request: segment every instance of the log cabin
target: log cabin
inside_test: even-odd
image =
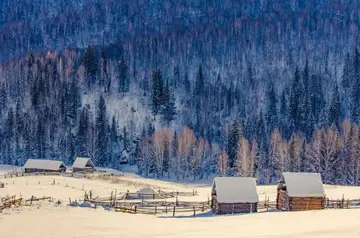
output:
[[[73,164],[73,172],[80,172],[93,173],[95,171],[95,167],[94,164],[90,158],[78,157],[77,157]]]
[[[325,207],[325,195],[323,183],[321,177],[320,173],[306,173],[284,172],[281,177],[278,183],[277,192],[277,197],[276,202],[278,210],[289,211],[317,210],[324,209]]]
[[[217,177],[213,179],[212,190],[212,195],[211,206],[213,214],[223,214],[242,213],[246,213],[257,212],[257,205],[259,201],[256,185],[256,179],[247,177]]]
[[[24,168],[25,173],[44,172],[64,172],[66,171],[66,167],[64,163],[62,161],[50,160],[30,159],[28,159],[23,168]]]

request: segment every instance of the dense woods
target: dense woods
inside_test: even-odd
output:
[[[200,179],[213,174],[241,176],[258,176],[261,183],[270,183],[284,171],[315,171],[321,173],[325,183],[359,184],[358,162],[360,113],[360,55],[358,45],[359,3],[355,1],[344,3],[340,1],[253,1],[249,3],[234,1],[121,1],[73,1],[63,0],[54,2],[21,0],[22,4],[13,1],[3,0],[0,6],[0,44],[0,162],[21,165],[29,158],[45,158],[60,159],[71,165],[76,156],[90,156],[98,166],[120,167],[119,161],[128,159],[130,164],[138,166],[140,175],[163,178]]]

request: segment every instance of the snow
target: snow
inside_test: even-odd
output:
[[[285,172],[284,171],[283,176],[289,196],[294,197],[323,197],[325,194],[323,184],[320,173],[305,173],[303,172],[299,173],[289,172]]]
[[[258,237],[279,238],[288,237],[297,238],[304,237],[311,238],[360,237],[360,219],[359,210],[355,209],[329,210],[297,212],[261,211],[257,213],[238,215],[228,215],[214,216],[206,212],[193,217],[191,212],[174,217],[163,214],[156,216],[148,215],[116,213],[99,208],[73,207],[67,206],[69,198],[79,201],[83,196],[82,186],[86,190],[93,189],[93,196],[109,196],[112,191],[124,192],[128,190],[134,192],[145,187],[149,187],[166,191],[188,191],[197,190],[199,196],[182,198],[179,200],[196,201],[206,201],[211,191],[211,183],[202,181],[198,183],[177,183],[144,178],[132,175],[119,176],[101,179],[89,179],[53,176],[32,176],[9,178],[5,179],[0,176],[0,180],[6,183],[6,187],[0,190],[0,196],[13,195],[29,198],[32,194],[37,197],[52,196],[56,202],[58,198],[63,203],[58,206],[44,202],[37,206],[17,208],[3,211],[0,215],[0,225],[1,237],[20,238],[24,237],[31,238],[45,237],[50,238],[85,238],[146,237],[153,238],[157,237],[178,238],[182,237],[231,238],[235,237],[242,238]],[[352,187],[325,185],[325,192],[331,199],[341,199],[343,195],[347,198],[360,198],[360,187]],[[269,196],[271,202],[276,200],[276,185],[269,186],[257,186],[260,202]],[[55,178],[55,185],[51,184]],[[2,169],[1,173],[6,169]]]
[[[218,177],[214,179],[214,183],[213,187],[215,186],[216,193],[217,199],[219,203],[258,203],[259,199],[256,188],[256,179],[252,178],[238,177]]]

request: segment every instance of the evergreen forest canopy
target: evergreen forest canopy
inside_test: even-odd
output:
[[[130,164],[137,165],[141,175],[196,180],[213,174],[260,177],[260,183],[268,183],[285,171],[306,171],[321,172],[325,183],[350,184],[357,185],[360,181],[360,162],[358,158],[360,146],[360,75],[359,28],[360,3],[356,1],[325,0],[273,1],[253,1],[249,3],[231,0],[191,1],[102,1],[96,0],[18,1],[2,0],[0,6],[0,41],[0,163],[21,165],[29,158],[60,159],[71,165],[76,156],[89,156],[100,166],[119,167],[119,161],[128,156]]]

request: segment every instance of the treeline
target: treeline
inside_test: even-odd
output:
[[[194,180],[207,178],[211,175],[251,177],[257,177],[260,184],[266,184],[277,181],[283,172],[316,172],[321,174],[325,184],[341,184],[360,185],[360,161],[359,157],[360,147],[359,126],[346,120],[341,123],[341,134],[335,124],[325,129],[316,129],[311,139],[307,141],[303,135],[294,133],[289,140],[284,139],[277,128],[273,130],[267,154],[262,153],[256,140],[250,141],[241,135],[241,131],[236,125],[236,120],[229,126],[233,129],[223,136],[227,144],[225,149],[217,143],[211,143],[200,137],[196,137],[193,131],[186,126],[178,133],[170,129],[159,130],[151,134],[144,129],[138,151],[137,158],[137,164],[140,174],[147,177],[182,179]]]

